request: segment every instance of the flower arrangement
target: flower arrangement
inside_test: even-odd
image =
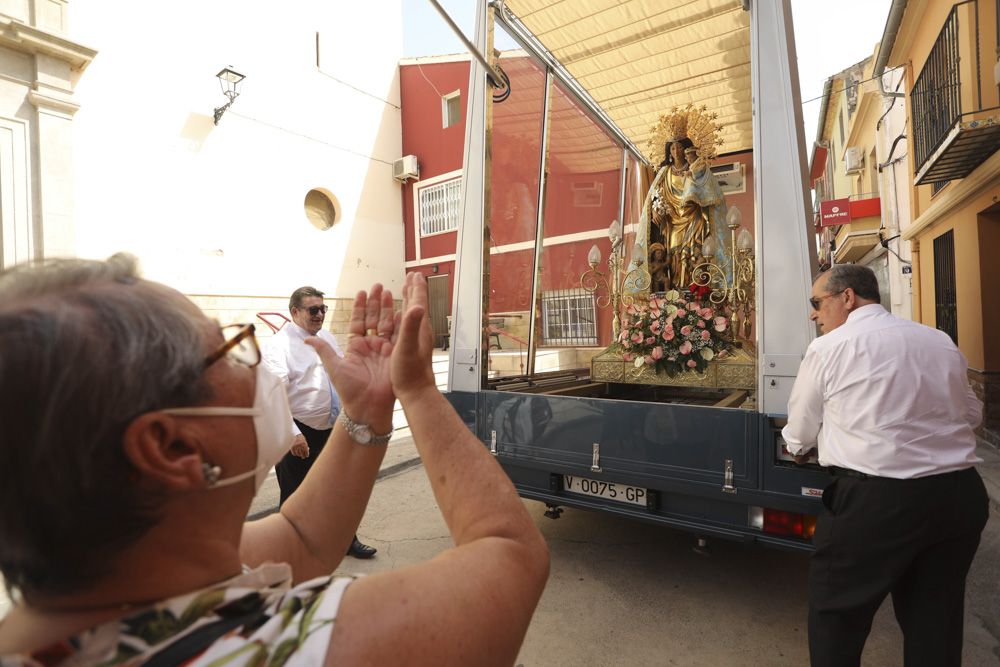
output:
[[[724,358],[730,351],[732,344],[725,334],[729,319],[695,299],[687,300],[676,290],[671,290],[662,295],[651,294],[646,304],[632,304],[627,307],[618,342],[622,348],[624,361],[633,363],[637,369],[645,365],[653,366],[657,373],[664,371],[671,377],[686,371],[704,372],[711,360]]]

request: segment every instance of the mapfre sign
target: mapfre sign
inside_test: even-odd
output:
[[[819,226],[822,227],[845,224],[851,221],[849,198],[838,199],[821,202],[820,207],[820,219]]]

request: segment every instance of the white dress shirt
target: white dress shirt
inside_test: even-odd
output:
[[[877,476],[904,479],[921,477],[967,468],[981,461],[975,454],[976,440],[973,430],[982,419],[982,405],[968,384],[966,359],[945,332],[892,315],[879,304],[870,304],[852,311],[844,324],[813,341],[807,349],[790,396],[788,423],[781,432],[790,453],[801,454],[818,444],[819,464],[826,466],[838,466]]]
[[[340,402],[327,373],[315,349],[303,342],[312,335],[293,322],[289,322],[271,338],[263,342],[261,347],[262,359],[267,368],[280,378],[286,386],[290,408],[294,418],[314,429],[323,430],[331,428],[340,412]],[[339,356],[343,357],[343,353],[334,336],[322,328],[316,335],[327,342]],[[300,430],[293,424],[294,433],[299,434]]]

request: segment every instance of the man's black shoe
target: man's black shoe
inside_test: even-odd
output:
[[[347,551],[347,555],[362,559],[370,559],[377,553],[377,549],[368,545],[361,543],[356,535]]]

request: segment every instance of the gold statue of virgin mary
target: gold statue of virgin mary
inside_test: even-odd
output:
[[[715,121],[716,115],[707,113],[706,107],[689,106],[661,117],[648,143],[650,163],[658,165],[655,177],[645,198],[640,216],[636,247],[642,247],[644,256],[631,258],[624,291],[631,294],[674,289],[682,292],[691,286],[694,267],[707,259],[702,257],[702,247],[708,237],[715,236],[717,264],[722,268],[730,265],[729,235],[725,232],[726,206],[723,192],[708,165],[721,141],[717,135],[720,127]]]

